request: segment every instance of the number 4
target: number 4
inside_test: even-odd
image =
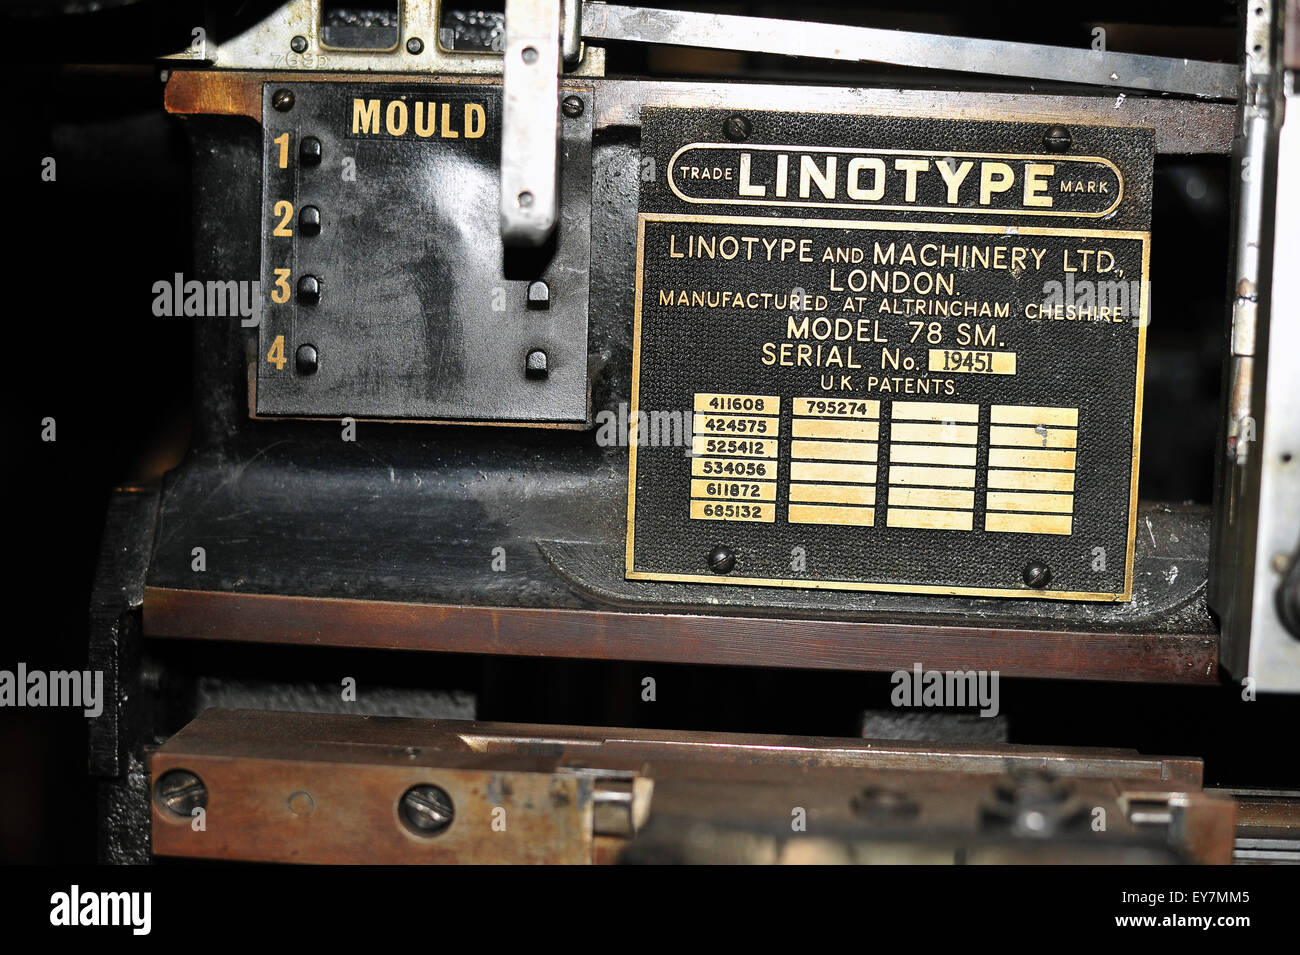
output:
[[[278,335],[275,338],[271,347],[266,356],[267,362],[275,365],[277,370],[282,370],[287,361],[285,354],[285,344],[283,335]]]

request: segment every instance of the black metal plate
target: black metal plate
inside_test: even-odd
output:
[[[565,118],[562,133],[561,223],[554,244],[541,250],[503,251],[498,224],[501,87],[487,84],[415,84],[404,86],[322,82],[267,84],[264,88],[262,290],[266,306],[258,337],[256,410],[259,415],[521,422],[583,423],[587,416],[587,320],[590,231],[590,93],[576,92],[588,105],[579,118]],[[314,344],[319,357],[315,372],[304,374],[295,368],[294,354],[301,343]],[[551,298],[547,309],[527,308],[527,287],[533,279],[547,282]],[[315,167],[299,161],[299,144],[307,135],[321,140],[323,159]],[[296,294],[296,283],[307,274],[320,279],[319,303],[306,305]],[[547,377],[526,376],[525,356],[535,348],[547,352]],[[289,268],[295,293],[286,303],[274,302],[278,268]],[[293,202],[292,236],[275,236],[280,201]],[[320,209],[320,234],[305,235],[298,217],[307,205]],[[293,108],[278,112],[270,100],[279,89],[293,92]],[[378,112],[354,118],[355,100],[378,101]],[[284,336],[282,365],[267,358],[278,336]],[[287,168],[280,168],[279,136],[289,134]],[[417,132],[417,106],[425,123]]]
[[[1143,356],[1148,315],[1147,274],[1153,141],[1148,130],[1076,128],[1067,153],[1046,153],[1041,125],[913,118],[756,113],[735,124],[718,111],[643,110],[643,153],[656,177],[642,184],[632,418],[643,412],[630,463],[627,577],[636,579],[1068,599],[1127,600],[1131,594]],[[1089,320],[1039,318],[1042,307],[1081,308]],[[717,544],[735,559],[709,562]],[[685,437],[675,436],[673,413],[685,422]]]

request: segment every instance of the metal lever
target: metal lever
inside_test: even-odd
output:
[[[810,22],[633,7],[578,0],[507,0],[501,171],[501,235],[507,246],[540,246],[549,240],[558,222],[559,142],[559,78],[564,61],[576,61],[581,39],[660,44],[895,65],[1185,94],[1206,98],[1233,99],[1238,93],[1239,69],[1231,64]]]
[[[559,78],[562,61],[561,34],[561,0],[507,0],[503,79],[500,226],[503,243],[508,246],[539,246],[545,244],[553,233],[558,219],[559,149]]]
[[[778,19],[651,9],[587,1],[582,10],[582,36],[588,39],[658,44],[864,62],[1185,94],[1206,98],[1235,99],[1240,69],[1232,64],[890,30]]]

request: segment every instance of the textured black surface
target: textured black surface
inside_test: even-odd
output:
[[[119,777],[101,781],[98,790],[98,813],[99,829],[97,858],[102,863],[120,865],[147,865],[151,860],[150,776],[142,757],[136,751],[128,754],[124,773]]]
[[[1122,594],[1125,589],[1140,326],[1137,321],[1046,321],[1026,319],[1025,306],[1043,302],[1046,282],[1060,281],[1066,303],[1075,302],[1065,266],[1079,267],[1083,250],[1112,253],[1115,265],[1100,280],[1135,284],[1144,278],[1144,241],[1132,232],[1149,228],[1152,143],[1148,131],[1077,128],[1071,153],[1106,157],[1122,170],[1126,187],[1116,209],[1103,219],[1090,218],[798,208],[687,202],[665,185],[680,146],[705,139],[721,142],[719,168],[735,170],[737,145],[720,136],[727,113],[646,109],[644,147],[662,173],[640,190],[645,223],[639,410],[690,412],[699,393],[781,396],[777,443],[779,452],[774,523],[690,519],[692,464],[679,445],[638,448],[634,573],[706,575],[708,549],[722,541],[738,552],[734,577],[1029,591],[1021,576],[1026,563],[1040,559],[1052,568],[1051,592]],[[990,412],[993,404],[1078,408],[1072,533],[1066,535],[984,531]],[[872,527],[786,523],[793,400],[801,396],[880,401],[875,519]],[[892,400],[978,403],[980,407],[972,531],[888,527],[887,518]],[[753,147],[765,142],[1042,154],[1042,130],[1037,125],[751,113]],[[879,246],[1030,249],[1024,270],[874,264]],[[1016,353],[1015,375],[928,372],[928,353],[934,347]],[[955,283],[951,296],[854,292],[848,274],[853,273],[948,277]],[[788,327],[805,319],[841,321],[848,338],[798,339],[815,349],[811,365],[798,365]],[[911,301],[1008,304],[1008,316],[954,317],[908,313]],[[700,291],[769,295],[785,307],[681,304]],[[847,228],[756,221],[759,215],[889,223],[891,227]],[[714,179],[687,183],[677,191],[694,196],[738,196],[737,182]],[[735,256],[691,253],[692,237],[734,242]],[[768,244],[784,240],[809,241],[806,260]],[[796,288],[816,298],[801,312],[780,301]],[[861,251],[860,265],[824,258],[839,248]],[[992,345],[972,345],[975,325],[997,332]],[[1098,208],[1056,194],[1056,210]],[[1033,234],[1033,230],[1089,229],[1087,237]],[[917,203],[942,203],[942,194],[917,186]],[[944,223],[943,232],[907,229],[906,223]],[[1070,156],[1044,156],[1042,162],[1058,166]],[[802,547],[805,567],[791,558]],[[902,368],[885,364],[886,350]],[[691,216],[663,222],[656,215]],[[1070,279],[1093,279],[1081,270]],[[708,154],[697,147],[683,156]]]
[[[278,83],[264,86],[262,291],[266,306],[258,340],[258,414],[485,421],[584,422],[587,415],[587,321],[590,226],[590,101],[580,117],[562,120],[561,220],[554,242],[539,250],[503,250],[498,225],[501,90],[498,85],[468,84],[386,87],[330,83]],[[291,286],[308,274],[320,280],[319,303],[272,302],[276,268],[292,269]],[[353,101],[378,101],[378,135],[354,133]],[[296,371],[292,357],[301,343],[313,343],[321,359],[310,376]],[[311,135],[322,141],[320,165],[304,167],[297,161],[299,139]],[[540,278],[550,287],[550,307],[544,311],[527,309],[527,284]],[[535,348],[547,352],[549,374],[542,380],[524,375],[525,356]],[[293,236],[274,236],[277,201],[294,203]],[[405,103],[405,134],[388,135],[387,112],[394,100]],[[320,233],[306,236],[296,217],[307,205],[320,209]],[[434,135],[421,138],[415,128],[417,103],[434,115]],[[482,107],[482,136],[466,136],[466,105]],[[280,369],[265,359],[279,334],[290,360]],[[294,108],[280,113],[269,102],[278,88],[294,92]],[[291,138],[287,168],[279,168],[280,147],[273,140],[287,132]],[[444,117],[457,137],[442,138]],[[352,160],[354,177],[345,176],[344,159]]]

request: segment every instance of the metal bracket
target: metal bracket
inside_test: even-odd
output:
[[[504,245],[534,247],[544,245],[554,232],[558,218],[559,194],[559,77],[562,67],[561,0],[507,0],[503,84],[504,103],[502,124],[500,229]]]

